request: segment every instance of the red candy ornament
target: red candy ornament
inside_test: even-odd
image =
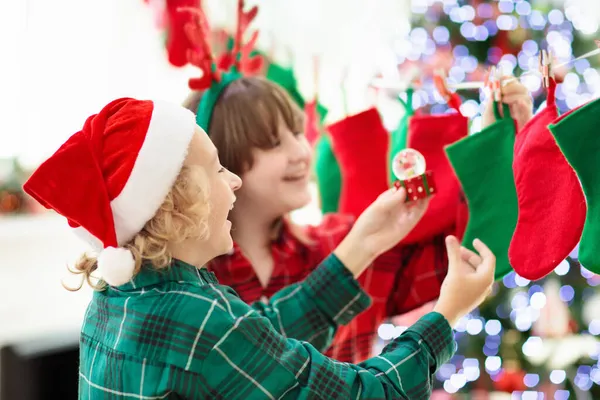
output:
[[[398,180],[393,183],[396,188],[405,187],[407,194],[406,201],[414,201],[425,198],[435,193],[436,189],[432,171],[426,171],[426,165],[424,156],[419,152],[413,149],[404,149],[397,153],[392,162],[392,170],[395,176]]]

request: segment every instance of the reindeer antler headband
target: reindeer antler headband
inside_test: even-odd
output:
[[[236,32],[232,51],[223,55],[217,62],[214,56],[209,41],[209,27],[207,19],[201,8],[180,8],[180,12],[190,12],[195,18],[184,27],[190,41],[194,45],[194,49],[188,50],[188,59],[191,64],[199,68],[203,73],[200,78],[191,78],[188,83],[191,90],[205,90],[197,110],[196,117],[196,123],[207,132],[215,105],[224,89],[232,82],[246,75],[256,74],[261,68],[263,60],[259,55],[251,56],[258,37],[258,31],[254,32],[249,40],[243,45],[243,37],[249,25],[257,15],[258,10],[256,6],[244,13],[244,0],[238,0],[238,16]]]

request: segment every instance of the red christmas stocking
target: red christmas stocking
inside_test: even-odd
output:
[[[339,212],[353,215],[357,217],[383,192],[388,189],[387,174],[387,152],[389,140],[389,135],[382,123],[379,113],[375,108],[371,109],[349,117],[331,125],[327,128],[331,135],[335,155],[339,163],[342,177],[342,186],[339,205]]]
[[[188,62],[187,55],[187,51],[193,47],[185,32],[184,28],[185,24],[191,21],[192,17],[191,13],[181,12],[177,10],[181,7],[198,7],[200,4],[200,0],[166,0],[167,32],[167,42],[166,44],[169,62],[174,66],[179,67],[185,66]]]
[[[426,240],[448,229],[456,224],[457,211],[461,198],[461,189],[457,178],[444,150],[445,146],[452,144],[468,135],[468,119],[459,113],[438,115],[413,115],[409,121],[407,147],[417,150],[425,157],[427,169],[433,171],[438,193],[432,197],[425,215],[419,223],[401,243],[410,244]],[[453,103],[454,107],[458,107],[461,103]]]
[[[581,184],[586,200],[587,208],[586,217],[579,244],[579,262],[586,268],[597,274],[600,274],[600,253],[597,248],[600,241],[600,194],[600,176],[598,172],[600,168],[600,142],[598,134],[598,127],[600,111],[600,99],[596,99],[571,112],[560,121],[549,126],[565,157],[576,173]]]
[[[539,279],[551,272],[573,249],[581,236],[586,215],[586,201],[580,184],[576,174],[565,158],[548,128],[558,117],[555,101],[556,82],[550,78],[547,102],[547,107],[533,118],[516,137],[513,167],[518,203],[518,220],[509,250],[509,259],[511,265],[517,273],[530,280]]]

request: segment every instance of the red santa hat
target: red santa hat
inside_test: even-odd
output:
[[[98,272],[107,284],[117,286],[128,282],[133,277],[134,261],[131,252],[121,247],[134,238],[155,214],[171,189],[181,169],[196,126],[194,113],[180,106],[163,102],[122,98],[109,103],[98,114],[88,117],[81,131],[72,135],[54,154],[39,167],[24,185],[24,190],[46,208],[52,209],[67,218],[70,226],[100,252],[98,259]]]

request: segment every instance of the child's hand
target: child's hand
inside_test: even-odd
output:
[[[518,130],[522,129],[527,122],[533,117],[533,105],[532,98],[528,90],[523,84],[518,81],[513,81],[505,86],[501,85],[502,97],[502,102],[509,106],[512,118],[516,121]],[[489,96],[487,102],[483,116],[483,120],[482,127],[484,128],[493,124],[496,120],[493,108],[494,107],[493,96]],[[503,116],[503,112],[502,107],[499,107],[500,116]],[[501,80],[515,79],[511,77],[505,77]]]
[[[494,278],[495,265],[496,261],[494,255],[487,246],[477,239],[473,243],[479,255],[461,246],[455,237],[451,236],[445,238],[449,264],[447,275],[442,285],[439,299],[434,309],[445,317],[453,327],[460,319],[482,303],[485,298],[491,291]]]
[[[378,256],[391,248],[404,238],[416,225],[424,214],[428,204],[428,199],[405,203],[406,193],[404,188],[397,189],[393,188],[381,194],[360,216],[349,233],[335,251],[337,256],[356,277]]]

